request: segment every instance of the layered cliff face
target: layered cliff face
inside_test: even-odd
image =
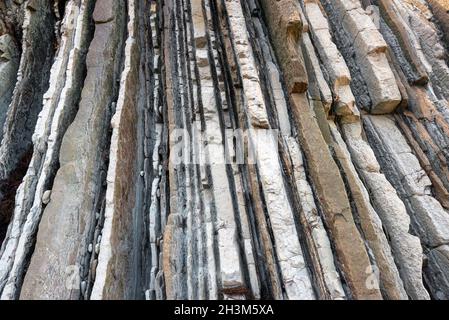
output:
[[[5,299],[433,299],[449,299],[449,38],[449,2],[444,0],[103,0],[7,0],[0,2],[0,216],[0,298]]]

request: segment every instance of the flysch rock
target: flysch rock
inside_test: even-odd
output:
[[[256,231],[260,237],[256,239],[260,239],[262,248],[263,256],[264,266],[267,271],[267,281],[271,291],[271,296],[275,299],[279,300],[284,299],[285,296],[282,289],[282,280],[280,279],[280,275],[278,271],[274,245],[271,236],[268,223],[266,219],[266,214],[262,203],[263,195],[260,189],[260,185],[257,176],[257,171],[254,165],[248,167],[250,183],[249,189],[251,192],[251,198],[255,205],[253,205],[255,218],[258,227]],[[262,281],[261,285],[263,285]]]
[[[289,98],[298,129],[299,139],[304,149],[304,153],[310,166],[309,169],[318,197],[322,202],[322,209],[326,224],[330,230],[331,239],[335,244],[339,263],[346,281],[351,289],[351,293],[357,298],[374,299],[381,299],[379,289],[368,289],[365,283],[367,278],[363,273],[371,269],[367,252],[353,219],[350,205],[339,170],[332,157],[315,118],[311,110],[305,94],[291,93]],[[267,20],[270,35],[286,33],[278,23],[273,23],[277,19],[275,15],[272,19]],[[275,49],[277,53],[288,50],[283,43],[276,43]],[[270,12],[270,1],[262,1],[262,6],[266,12]],[[280,64],[284,72],[288,75],[289,69],[282,59]],[[347,251],[345,243],[351,241],[351,252]],[[326,175],[318,174],[324,170],[328,173]]]
[[[356,168],[360,173],[366,187],[370,195],[371,200],[375,209],[381,220],[386,232],[387,237],[391,244],[392,252],[396,262],[407,293],[411,299],[428,299],[429,295],[424,287],[422,280],[422,265],[423,255],[421,245],[419,238],[410,234],[410,218],[407,213],[405,206],[397,194],[394,188],[380,171],[380,166],[370,146],[362,137],[362,128],[360,124],[355,123],[342,125],[342,130]]]
[[[449,218],[448,213],[434,197],[431,191],[431,182],[415,156],[393,120],[389,118],[381,119],[369,119],[369,124],[376,133],[369,135],[370,139],[383,139],[385,145],[383,149],[379,148],[378,150],[383,170],[387,173],[392,183],[397,189],[405,204],[411,217],[413,229],[420,237],[424,248],[432,252],[432,248],[444,246],[448,245],[449,223]],[[447,269],[447,260],[439,259],[439,255],[427,254],[428,264],[434,267],[423,269],[428,272],[424,275],[432,281],[439,278],[439,272],[438,268]],[[447,292],[448,288],[444,286],[445,281],[430,287],[433,296],[441,295],[441,292]],[[437,259],[437,261],[430,261],[430,259]],[[387,134],[388,139],[384,140]]]
[[[203,48],[207,45],[206,32],[206,26],[204,21],[202,5],[202,0],[192,0],[190,5],[191,5],[192,19],[192,23],[195,27],[194,30],[195,48]]]
[[[0,124],[4,132],[0,154],[0,299],[216,299],[233,300],[256,299],[449,299],[449,168],[449,76],[447,35],[448,0],[303,0],[165,0],[72,0],[38,1],[0,0]]]
[[[385,53],[387,46],[383,38],[374,23],[362,7],[358,0],[351,1],[343,0],[336,0],[335,7],[339,12],[342,25],[348,33],[355,49],[356,57],[367,85],[369,93],[373,103],[370,112],[374,114],[378,114],[389,113],[395,110],[401,100],[401,95],[394,76],[387,59]]]
[[[388,25],[394,32],[397,37],[409,63],[411,63],[414,69],[415,75],[414,83],[419,84],[423,84],[427,83],[429,78],[428,73],[430,67],[423,54],[418,40],[406,22],[401,13],[402,5],[400,1],[394,0],[379,0],[378,4],[380,11],[382,17]]]
[[[244,90],[249,93],[247,103],[248,113],[250,117],[252,126],[259,128],[268,128],[269,123],[268,121],[266,109],[264,107],[263,95],[259,85],[257,85],[258,77],[257,71],[251,46],[249,42],[248,36],[245,24],[245,19],[239,1],[225,1],[230,23],[230,31],[233,36],[234,47],[240,67],[242,75],[243,87]]]
[[[432,286],[432,293],[436,299],[445,300],[449,299],[449,290],[448,292],[449,284],[448,274],[449,258],[449,245],[443,245],[438,247],[431,250],[428,254],[428,264],[426,268],[429,271],[426,276],[427,280]]]
[[[336,157],[344,171],[347,183],[354,203],[357,210],[358,219],[363,235],[372,251],[377,271],[375,278],[370,280],[370,285],[374,286],[379,285],[384,298],[392,300],[406,300],[408,297],[405,290],[397,268],[387,239],[383,231],[383,226],[379,217],[371,204],[369,195],[367,190],[359,176],[353,163],[345,141],[343,139],[335,123],[330,124],[335,143],[333,147]],[[351,139],[347,139],[347,143],[355,142],[357,146],[358,142]],[[378,281],[377,285],[374,281]]]
[[[263,204],[263,192],[260,187],[259,177],[256,165],[252,162],[240,167],[241,177],[247,191],[245,192],[248,216],[251,220],[251,226],[254,248],[256,252],[255,258],[257,259],[258,273],[260,277],[261,293],[270,298],[279,299],[284,299],[285,295],[282,289],[282,285],[276,259],[275,250],[269,227],[269,223],[266,218],[267,213],[266,208]],[[238,119],[239,127],[247,127],[247,116],[245,112],[245,99],[241,84],[237,59],[233,50],[233,46],[230,32],[227,21],[225,19],[221,21],[224,43],[223,45],[227,53],[227,62],[232,73],[230,81],[233,86],[233,94],[236,98],[233,104],[231,99],[231,106],[238,115]],[[226,8],[223,3],[218,8],[217,15],[225,17]],[[248,148],[248,141],[241,141],[241,145],[236,144],[236,148],[243,150]],[[284,123],[281,130],[285,130],[287,128]],[[244,157],[238,161],[246,161]]]
[[[206,215],[206,254],[209,267],[206,281],[211,288],[209,296],[214,297],[217,293],[216,283],[218,279],[218,294],[233,295],[239,292],[245,292],[246,285],[240,260],[241,255],[238,242],[236,214],[231,195],[232,186],[227,172],[219,114],[218,102],[216,98],[219,89],[216,85],[213,71],[215,67],[214,48],[212,44],[214,40],[213,30],[207,30],[206,38],[207,46],[203,48],[196,48],[195,53],[196,64],[199,76],[196,80],[201,90],[196,100],[202,105],[202,111],[205,122],[204,132],[200,140],[193,143],[206,142],[206,146],[200,146],[202,151],[199,157],[201,166],[205,166],[201,177],[203,184],[211,190],[203,192]],[[191,199],[187,198],[187,209],[184,214],[187,224],[185,239],[175,238],[169,243],[164,242],[164,261],[169,262],[176,257],[166,257],[166,252],[182,245],[187,246],[187,254],[185,260],[187,272],[186,277],[186,296],[193,297],[198,290],[191,264],[197,260],[198,253],[193,247],[191,221],[191,215],[195,214],[196,210],[190,208]],[[182,280],[178,279],[177,283],[170,279],[167,297],[176,297],[177,292],[176,288]],[[190,170],[186,170],[186,175],[181,178],[186,180],[185,185],[177,187],[185,188],[188,194],[192,184]],[[205,2],[206,15],[202,14],[206,26],[210,27],[210,20],[209,5]],[[165,264],[166,279],[177,272],[169,265]],[[198,17],[203,10],[201,6],[192,6],[193,15]],[[192,147],[189,142],[182,151],[183,155],[189,157]],[[179,119],[184,123],[183,128],[187,128],[187,117],[183,113]],[[181,104],[188,104],[190,100],[185,100],[181,92]],[[185,59],[181,50],[175,59]],[[195,26],[193,25],[193,38],[202,32],[195,33]],[[212,265],[217,266],[217,274],[213,273]],[[180,172],[182,165],[173,164]],[[177,29],[181,32],[183,25],[176,25]],[[178,68],[177,73],[180,77],[183,70]],[[177,121],[175,113],[173,119],[173,125]],[[179,83],[185,80],[179,77]],[[178,232],[174,228],[172,233]]]
[[[366,250],[361,237],[354,222],[349,202],[339,170],[331,155],[317,123],[312,114],[305,96],[293,95],[291,98],[293,111],[297,120],[300,141],[303,145],[314,187],[315,187],[322,206],[325,222],[330,230],[330,235],[336,246],[338,260],[343,271],[345,279],[351,288],[352,294],[356,297],[368,299],[378,299],[382,296],[376,288],[368,289],[365,284],[366,278],[363,273],[371,268]],[[351,244],[351,252],[346,250],[346,244],[349,240]],[[324,175],[318,173],[325,169],[328,174]],[[339,188],[335,187],[338,182]]]
[[[253,250],[253,243],[251,235],[250,226],[247,215],[245,214],[246,208],[244,200],[244,190],[241,181],[241,177],[237,167],[233,165],[234,176],[234,180],[236,185],[236,189],[237,199],[239,207],[239,212],[242,212],[241,216],[242,234],[244,250],[246,258],[246,263],[248,267],[249,278],[250,286],[251,291],[254,299],[260,299],[260,281],[258,277],[256,264]]]
[[[315,53],[314,46],[308,33],[304,32],[301,44],[302,43],[304,53],[304,57],[307,69],[309,73],[309,80],[311,88],[309,88],[308,94],[311,95],[312,100],[320,101],[323,105],[326,116],[331,116],[331,109],[333,101],[332,93],[326,81],[320,65],[318,57]],[[350,95],[346,94],[343,93],[349,93],[349,91],[338,89],[344,94],[338,97],[344,106],[351,105],[352,100]],[[358,111],[354,108],[354,115],[358,118]],[[344,98],[349,98],[350,101],[344,103]],[[317,86],[318,92],[315,92],[314,87]]]
[[[8,74],[12,82],[2,82],[0,86],[2,93],[0,103],[3,104],[0,116],[1,124],[0,130],[2,139],[0,149],[0,204],[1,208],[0,219],[0,239],[3,240],[14,209],[14,196],[27,167],[32,147],[31,137],[38,114],[42,106],[42,96],[48,86],[48,78],[54,52],[54,33],[47,30],[53,30],[55,21],[48,4],[44,3],[39,6],[37,12],[28,10],[24,4],[2,1],[0,5],[0,34],[10,48],[5,48],[6,43],[2,43],[0,54],[5,57],[0,58],[3,72],[7,72],[14,63],[19,64],[15,66],[15,75]],[[14,44],[17,48],[16,57],[11,56]],[[8,41],[8,35],[12,37],[13,42]]]
[[[276,152],[263,152],[264,148],[271,150],[277,150],[276,139],[269,130],[259,129],[253,123],[250,114],[247,119],[251,125],[248,136],[250,152],[253,152],[259,172],[264,196],[271,225],[273,232],[277,258],[281,271],[287,298],[292,299],[314,299],[315,297],[297,233],[292,209],[288,201],[279,163],[279,158]],[[254,92],[261,92],[259,77],[255,74],[251,82],[245,79],[245,71],[248,67],[255,70],[254,62],[239,59],[239,47],[236,43],[235,49],[244,84],[246,82],[243,87],[246,103],[249,105]],[[241,4],[237,1],[227,1],[225,6],[230,17],[230,24],[233,18],[243,20],[239,25],[244,26],[244,18]],[[242,32],[231,27],[231,34],[233,39],[238,39],[236,32]],[[261,95],[261,107],[266,110],[265,104]],[[249,46],[248,42],[240,45]]]
[[[369,134],[370,139],[382,139],[382,148],[377,149],[378,155],[383,171],[387,173],[391,183],[395,186],[409,211],[413,222],[414,229],[419,235],[424,245],[428,247],[436,247],[448,243],[449,239],[449,214],[433,196],[431,190],[431,182],[424,170],[421,167],[418,160],[412,151],[406,140],[395,123],[394,119],[386,117],[373,117],[366,120],[375,132]],[[398,181],[402,184],[399,186]]]
[[[204,226],[204,218],[202,215],[202,200],[201,191],[204,186],[201,181],[202,168],[195,165],[190,166],[187,162],[186,180],[189,181],[186,185],[187,199],[190,209],[186,218],[186,232],[187,252],[186,256],[187,272],[187,297],[190,299],[207,299],[208,293],[215,297],[217,290],[206,291],[206,284],[209,282],[207,269],[205,261],[207,256],[205,248],[205,239],[206,229]],[[206,22],[203,16],[202,3],[191,3],[191,7],[185,11],[184,18],[186,22],[186,30],[188,30],[186,38],[186,42],[194,45],[187,46],[186,54],[191,58],[188,65],[191,72],[195,73],[198,69],[194,68],[199,65],[204,66],[204,62],[200,63],[194,59],[196,47],[196,45],[204,49],[209,39],[206,33]],[[197,128],[197,122],[194,122],[191,129],[191,136],[188,142],[191,145],[188,157],[198,160],[201,148],[201,128]],[[191,127],[186,120],[190,117],[196,121],[200,112],[198,107],[202,102],[201,98],[196,89],[199,85],[193,81],[193,83],[187,82],[187,85],[192,85],[192,91],[198,93],[186,101],[195,109],[196,113],[186,112],[182,120],[186,122],[186,128]],[[208,223],[212,223],[212,219],[208,219]],[[211,208],[213,203],[208,203]],[[211,185],[208,181],[207,185]],[[216,288],[216,280],[214,284]]]
[[[446,0],[428,0],[427,2],[429,3],[432,11],[437,20],[439,25],[440,25],[443,32],[443,36],[447,43],[448,41],[449,43],[449,12],[448,14],[449,8],[449,2]]]
[[[239,211],[239,207],[229,206],[233,202],[232,198],[224,193],[235,192],[235,186],[229,175],[225,164],[228,160],[228,151],[224,148],[223,143],[226,137],[222,135],[223,124],[220,119],[217,101],[211,96],[207,96],[203,101],[204,114],[206,118],[206,126],[204,140],[207,144],[207,154],[213,193],[215,202],[216,226],[218,234],[218,244],[221,278],[221,291],[228,297],[243,295],[247,290],[249,284],[244,277],[244,268],[241,263],[244,252],[240,251],[238,240],[242,241],[238,232],[241,228],[236,217],[244,213]],[[266,111],[260,103],[257,91],[253,91],[254,99],[250,102],[252,111],[248,105],[248,112],[254,125],[262,127],[268,125]],[[255,81],[251,78],[256,75],[254,65],[251,69],[252,52],[244,48],[246,29],[241,31],[240,45],[244,57],[248,58],[250,62],[247,71],[248,81]],[[209,68],[214,66],[218,76],[220,71],[215,61],[217,61],[216,50],[212,50],[216,37],[214,30],[209,30],[209,35],[213,60],[209,60]],[[210,1],[206,1],[206,20],[210,26],[212,15]],[[237,12],[230,13],[230,18],[239,19],[236,26],[242,26],[242,16]],[[207,81],[207,73],[213,69],[201,73],[206,76],[202,85],[206,88],[212,85],[212,80],[209,85]],[[215,92],[209,92],[217,95],[217,91],[222,88],[215,82]],[[223,101],[219,102],[223,109]]]
[[[276,150],[276,138],[269,132],[257,131],[254,135],[249,137],[255,145],[251,146],[255,149],[257,159],[257,163],[261,178],[261,182],[268,210],[271,226],[273,231],[278,262],[279,263],[286,292],[288,299],[315,299],[310,278],[300,244],[298,238],[294,220],[293,212],[287,198],[285,188],[283,184],[278,157],[275,152],[265,152],[264,148],[269,146],[269,150]]]
[[[258,72],[266,72],[266,82],[271,93],[273,106],[275,106],[277,117],[270,117],[270,121],[276,121],[277,119],[279,129],[283,135],[290,135],[292,131],[290,120],[290,115],[288,110],[283,87],[281,80],[281,72],[279,69],[276,58],[269,41],[267,32],[263,25],[263,16],[259,13],[252,15],[251,24],[246,26],[250,28],[250,39],[254,47],[253,51],[258,58],[257,63],[266,66],[266,68],[260,68]],[[243,7],[246,12],[259,12],[258,4],[253,0],[248,0]],[[263,93],[266,94],[263,89]]]
[[[276,126],[278,121],[282,141],[278,144],[280,148],[279,152],[282,158],[284,169],[287,173],[287,179],[291,185],[291,193],[295,195],[294,201],[300,204],[298,210],[304,210],[304,215],[301,211],[293,217],[301,223],[298,232],[301,240],[305,235],[304,244],[311,258],[305,257],[306,262],[310,267],[313,276],[317,297],[321,299],[343,299],[345,295],[333,258],[328,237],[315,205],[312,192],[308,183],[303,165],[302,153],[296,140],[292,135],[292,126],[286,99],[280,80],[280,76],[273,50],[268,41],[264,40],[268,35],[260,15],[252,15],[252,22],[249,26],[252,33],[252,43],[255,48],[255,52],[262,53],[258,57],[259,64],[266,65],[266,69],[260,69],[266,82],[263,91],[266,97],[270,96],[269,100],[274,102],[274,117],[269,121]],[[328,112],[332,101],[332,95],[320,69],[318,59],[315,55],[311,57],[304,53],[306,63],[312,64],[314,68],[313,76],[309,76],[309,93],[315,86],[320,87],[313,92],[315,98],[320,100],[322,95],[328,98]],[[247,1],[243,7],[246,12],[257,12],[258,7],[255,1]],[[302,37],[308,37],[308,33],[304,33]],[[297,206],[292,211],[297,212]],[[309,63],[309,58],[314,62]]]
[[[431,18],[426,11],[417,10],[415,5],[409,4],[403,4],[404,9],[403,14],[408,16],[406,20],[410,28],[414,33],[419,41],[423,54],[432,68],[428,71],[429,76],[432,81],[428,86],[432,86],[437,95],[442,99],[449,100],[449,68],[445,60],[446,58],[444,43],[438,33],[435,25],[431,22]]]
[[[88,21],[93,3],[88,1],[81,2],[73,1],[68,3],[66,13],[62,25],[62,35],[60,48],[51,71],[50,86],[44,97],[44,102],[42,110],[39,115],[33,136],[34,150],[30,165],[22,184],[18,189],[16,197],[16,205],[12,222],[5,242],[0,261],[9,266],[3,275],[9,274],[7,284],[9,289],[4,291],[2,298],[14,298],[17,294],[17,288],[23,280],[22,275],[31,246],[34,241],[43,208],[44,202],[44,196],[50,180],[54,177],[57,163],[57,158],[62,138],[73,116],[80,93],[79,87],[82,81],[81,76],[84,68],[85,48],[89,35]]]
[[[298,48],[298,43],[302,34],[303,22],[299,8],[299,2],[292,0],[281,0],[277,1],[261,1],[261,5],[268,25],[277,25],[280,31],[275,33],[273,29],[269,29],[272,42],[275,47],[284,47],[284,50],[276,52],[280,64],[285,74],[284,75],[288,92],[295,93],[302,93],[307,90],[308,84],[302,53]]]
[[[224,292],[228,291],[231,292],[245,287],[245,284],[240,264],[240,253],[238,247],[234,212],[233,207],[229,205],[232,201],[230,194],[229,183],[224,165],[220,164],[212,164],[210,169],[217,222],[216,220],[218,249],[220,256],[220,274],[222,289]],[[209,139],[208,150],[213,158],[225,153],[223,147],[216,143],[216,139],[212,139],[214,144],[211,144]],[[216,137],[218,135],[210,135],[209,138]],[[219,134],[219,129],[215,132]]]
[[[82,269],[83,258],[88,252],[88,244],[87,236],[95,218],[94,202],[101,190],[103,183],[100,170],[102,163],[101,155],[106,148],[110,114],[116,85],[119,75],[118,68],[120,64],[123,40],[125,24],[122,1],[103,0],[97,2],[94,12],[100,10],[104,1],[114,8],[114,19],[107,23],[97,22],[95,32],[86,58],[87,72],[77,114],[64,136],[59,157],[60,166],[53,183],[52,199],[43,212],[34,253],[22,288],[21,299],[78,299],[81,293],[79,280]]]
[[[145,298],[149,300],[164,299],[165,295],[163,284],[162,255],[161,251],[163,242],[162,237],[166,223],[166,209],[163,204],[167,195],[164,186],[164,180],[165,172],[162,165],[163,158],[162,149],[165,145],[165,136],[164,125],[160,109],[162,90],[160,78],[161,63],[159,31],[156,24],[157,16],[157,11],[154,3],[144,2],[139,9],[137,17],[139,28],[139,44],[143,69],[139,76],[141,82],[139,96],[147,106],[147,108],[138,108],[138,117],[142,118],[137,128],[138,134],[138,148],[137,169],[143,178],[143,186],[140,179],[136,183],[136,204],[134,210],[141,219],[137,218],[134,223],[141,226],[140,231],[133,230],[135,241],[133,246],[134,256],[134,270],[139,274],[134,279],[136,290],[145,291]],[[148,20],[151,30],[151,38],[146,36],[148,25]],[[151,92],[150,96],[146,96],[147,92]],[[151,11],[147,17],[147,10]],[[148,275],[147,268],[151,268]],[[148,246],[150,250],[144,251]]]
[[[380,279],[382,292],[386,298],[407,299],[406,295],[396,267],[394,264],[387,241],[384,236],[379,219],[371,206],[366,192],[353,167],[349,156],[336,128],[332,124],[334,140],[336,140],[337,144],[333,143],[333,148],[339,161],[341,166],[345,172],[346,180],[351,192],[353,200],[356,204],[357,209],[361,226],[365,236],[374,252],[382,271],[380,271],[382,279]],[[350,100],[352,109],[357,113],[353,115],[348,114],[340,121],[347,122],[359,121],[358,113],[351,90],[349,86],[350,77],[349,72],[343,59],[331,39],[328,23],[323,14],[319,5],[313,1],[309,1],[305,3],[306,16],[310,18],[309,28],[316,42],[320,43],[319,37],[323,43],[328,43],[323,46],[323,50],[318,50],[324,61],[330,61],[326,54],[327,49],[330,53],[334,52],[332,60],[337,62],[340,58],[342,68],[335,68],[336,63],[328,63],[326,66],[330,75],[335,77],[341,69],[343,72],[340,81],[334,81],[334,90],[339,84],[343,84],[346,90],[352,98]],[[357,7],[355,2],[345,2],[344,5],[351,7],[346,9],[351,10]],[[337,109],[335,114],[339,115],[339,109]],[[314,54],[313,50],[309,50],[310,54]],[[323,124],[320,125],[323,131]]]
[[[131,279],[128,275],[129,265],[122,261],[131,261],[132,231],[132,217],[129,213],[133,210],[136,173],[135,167],[136,165],[135,158],[127,155],[137,153],[137,127],[134,120],[137,116],[140,56],[138,38],[138,26],[136,16],[139,9],[138,2],[130,0],[128,4],[128,38],[125,45],[125,60],[120,82],[120,89],[115,113],[111,119],[112,132],[107,179],[105,217],[99,250],[98,263],[96,270],[97,276],[95,280],[90,299],[116,299],[130,295],[129,291],[132,287],[130,283]],[[115,281],[118,276],[121,281]]]
[[[2,129],[4,125],[8,108],[10,103],[16,81],[17,72],[20,60],[20,56],[17,45],[13,37],[9,34],[0,35],[0,130],[0,140],[2,139],[3,133]]]
[[[319,56],[325,67],[329,76],[334,96],[335,104],[334,115],[349,117],[357,119],[360,113],[355,105],[355,99],[350,88],[351,77],[350,72],[341,54],[332,40],[330,29],[327,21],[318,2],[314,1],[306,1],[304,5],[305,9],[305,15],[309,22],[309,31],[315,43]],[[309,57],[313,56],[313,49],[310,47],[308,37],[305,37],[304,42],[308,49]]]
[[[161,265],[165,286],[166,299],[182,299],[186,297],[186,287],[184,253],[185,251],[183,231],[183,219],[177,197],[179,187],[176,182],[178,172],[174,167],[174,163],[168,159],[169,163],[163,165],[168,166],[168,179],[167,183],[170,191],[168,202],[170,212],[167,218],[163,236]],[[163,57],[166,62],[165,71],[165,78],[162,79],[164,86],[168,119],[166,120],[167,124],[169,137],[174,134],[175,126],[175,112],[174,107],[175,103],[174,94],[176,76],[176,71],[174,63],[178,58],[177,52],[172,52],[177,49],[172,47],[176,41],[176,37],[178,34],[173,16],[169,14],[175,10],[173,1],[167,1],[161,9],[166,18],[163,21],[163,28],[167,33],[163,40]],[[172,150],[174,142],[170,139],[168,147]],[[171,151],[170,157],[174,156],[174,151]]]
[[[277,60],[271,46],[266,29],[263,25],[263,18],[259,11],[258,5],[254,0],[250,0],[245,2],[243,7],[245,12],[257,12],[257,14],[252,14],[251,24],[247,24],[249,35],[256,58],[257,64],[262,65],[264,67],[259,69],[259,73],[265,73],[267,89],[270,93],[270,99],[273,105],[271,109],[276,109],[277,117],[269,117],[271,122],[275,121],[282,134],[287,136],[291,135],[292,129],[290,122],[290,117],[284,95],[284,89],[281,80],[281,72],[277,64]],[[265,96],[267,96],[267,92],[262,90]]]
[[[346,298],[334,260],[330,241],[326,230],[315,203],[313,191],[308,182],[304,166],[303,156],[296,140],[289,136],[286,143],[288,147],[293,167],[293,172],[297,190],[299,194],[301,206],[305,220],[303,223],[311,234],[321,268],[320,273],[322,273],[327,291],[331,300],[338,300]]]
[[[436,199],[439,201],[444,208],[449,209],[449,193],[445,186],[446,185],[444,177],[447,174],[443,174],[443,176],[438,175],[432,165],[435,165],[435,163],[431,163],[428,156],[421,148],[418,141],[414,137],[413,133],[411,129],[407,124],[403,117],[396,115],[395,119],[402,132],[410,145],[419,161],[421,166],[425,170],[431,181],[433,186]],[[404,113],[410,117],[416,119],[410,112]],[[449,169],[447,166],[443,166],[443,171],[448,171]],[[431,148],[427,149],[430,150]]]
[[[3,128],[8,110],[10,104],[17,78],[17,73],[20,62],[20,31],[22,27],[23,11],[20,3],[2,1],[0,5],[0,142],[3,136]]]
[[[179,255],[185,248],[181,246],[184,236],[181,228],[182,224],[182,218],[179,214],[171,213],[168,217],[167,224],[164,233],[164,239],[162,255],[163,256],[162,263],[162,268],[164,271],[164,278],[165,282],[167,299],[181,299],[185,294],[185,289],[180,285],[183,280],[180,275],[171,271],[173,269],[183,270],[184,268],[180,259],[169,258],[173,255]]]
[[[0,148],[0,180],[9,179],[10,174],[18,168],[25,155],[32,146],[31,138],[38,115],[42,107],[43,95],[48,87],[49,74],[54,54],[54,32],[47,32],[54,29],[55,19],[49,2],[37,2],[33,10],[26,8],[24,16],[22,41],[23,45],[16,85],[7,114],[3,131],[3,137]]]
[[[449,187],[449,173],[447,164],[449,160],[449,154],[446,150],[449,142],[448,136],[449,130],[449,125],[447,119],[447,103],[443,100],[438,99],[432,89],[432,82],[426,88],[405,85],[409,98],[408,105],[408,109],[397,116],[401,119],[398,124],[405,124],[412,133],[413,139],[408,139],[415,150],[415,154],[424,153],[428,158],[431,165],[426,167],[425,161],[422,164],[424,169],[429,172],[429,176],[433,181],[436,174],[448,193]],[[445,193],[438,188],[438,184],[433,182],[438,197]],[[408,138],[407,129],[402,129]],[[441,203],[445,206],[445,200]]]

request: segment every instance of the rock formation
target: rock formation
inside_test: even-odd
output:
[[[320,299],[325,300],[364,299],[449,299],[449,3],[445,0],[122,0],[5,0],[0,3],[0,299]]]

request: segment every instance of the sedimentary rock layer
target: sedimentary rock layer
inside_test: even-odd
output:
[[[6,1],[0,3],[0,242],[0,298],[5,299],[327,299],[332,300],[355,299],[449,299],[449,127],[448,2],[443,0],[333,0],[98,0]]]

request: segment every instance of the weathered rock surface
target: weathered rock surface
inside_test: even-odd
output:
[[[328,299],[332,300],[353,299],[449,299],[449,127],[448,2],[444,0],[377,0],[242,0],[115,0],[0,1],[0,299]]]
[[[66,284],[69,272],[79,273],[81,283],[88,268],[88,257],[92,252],[92,243],[97,223],[104,219],[104,185],[106,181],[106,173],[105,169],[109,145],[109,125],[112,112],[115,112],[118,79],[120,75],[122,51],[126,23],[124,14],[117,15],[109,22],[95,21],[95,11],[102,9],[102,2],[108,2],[104,5],[113,6],[115,12],[124,12],[123,1],[103,1],[97,2],[94,10],[95,32],[86,57],[86,65],[87,71],[76,116],[63,138],[59,155],[59,168],[54,179],[52,191],[52,199],[43,211],[36,242],[36,247],[28,270],[37,270],[26,275],[22,289],[21,298],[45,298],[76,299],[85,295],[76,284]],[[53,285],[40,286],[39,283],[48,283],[49,280]],[[96,214],[101,215],[97,220]]]
[[[38,115],[42,107],[43,94],[49,86],[49,76],[56,44],[54,29],[56,19],[50,3],[43,1],[35,2],[35,9],[30,9],[27,5],[9,1],[1,3],[0,18],[0,34],[2,38],[0,52],[1,77],[5,79],[0,86],[0,122],[2,131],[0,148],[1,152],[0,157],[0,205],[1,209],[0,218],[0,239],[4,239],[6,227],[10,221],[14,207],[14,195],[27,167],[32,147],[32,136]]]
[[[25,4],[22,41],[23,45],[21,49],[22,54],[13,96],[4,122],[3,135],[0,148],[0,180],[6,180],[20,165],[20,161],[32,146],[31,138],[38,115],[42,108],[43,94],[49,86],[49,77],[56,44],[54,29],[56,18],[51,5],[48,1],[35,1],[33,7]]]
[[[18,49],[14,39],[11,35],[7,34],[0,35],[0,50],[1,54],[0,59],[0,126],[3,128],[11,99],[16,80],[17,71],[19,64],[19,59],[20,57]],[[0,134],[0,139],[2,138],[3,130]]]
[[[1,259],[3,266],[8,266],[3,271],[2,277],[8,276],[8,281],[6,285],[13,286],[14,283],[22,281],[23,270],[27,264],[26,259],[33,244],[36,233],[44,206],[50,202],[51,190],[47,190],[57,168],[59,150],[64,133],[73,119],[80,94],[85,70],[85,51],[90,38],[89,17],[92,10],[92,2],[72,2],[67,5],[67,13],[64,21],[74,20],[74,24],[64,24],[60,48],[51,71],[50,80],[52,84],[44,96],[43,108],[38,117],[33,138],[34,146],[33,153],[28,170],[17,192],[13,218],[7,237],[4,242]],[[16,289],[5,289],[3,295],[17,295]]]

